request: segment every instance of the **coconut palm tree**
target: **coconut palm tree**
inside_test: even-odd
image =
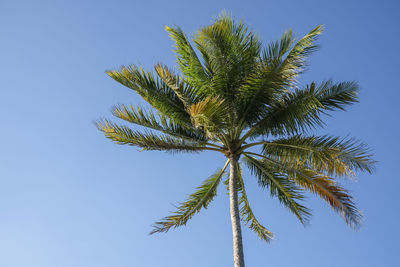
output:
[[[120,105],[113,107],[112,112],[116,117],[145,129],[132,128],[103,119],[95,124],[109,138],[119,144],[127,144],[147,150],[158,150],[172,152],[195,152],[210,151],[222,153],[227,159],[225,165],[203,182],[173,214],[155,223],[153,233],[166,232],[173,228],[184,225],[200,210],[207,207],[216,195],[218,186],[228,171],[227,185],[229,189],[231,218],[233,234],[234,266],[243,267],[244,261],[240,219],[263,240],[269,242],[274,235],[258,221],[253,213],[247,197],[239,158],[257,179],[260,187],[269,189],[270,194],[275,197],[304,224],[309,220],[310,210],[302,204],[305,192],[311,192],[326,201],[353,228],[359,227],[362,217],[348,192],[336,182],[337,177],[353,177],[357,171],[373,172],[374,163],[366,145],[352,138],[341,138],[328,135],[318,136],[312,133],[314,129],[324,126],[321,116],[333,110],[344,110],[346,106],[357,102],[358,84],[352,81],[335,83],[331,80],[300,86],[297,79],[307,65],[307,57],[317,49],[315,42],[324,29],[320,25],[296,41],[291,30],[284,33],[281,39],[264,46],[253,32],[242,22],[236,22],[230,15],[222,14],[211,25],[199,29],[191,41],[179,27],[165,27],[175,44],[175,50],[179,70],[175,71],[161,64],[155,65],[155,74],[135,65],[125,66],[118,70],[107,71],[108,75],[123,85],[133,90],[152,106],[147,109],[139,107]]]

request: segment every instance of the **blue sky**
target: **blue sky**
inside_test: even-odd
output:
[[[111,143],[93,126],[92,121],[100,117],[110,117],[110,107],[118,103],[131,104],[143,103],[136,94],[113,81],[103,71],[134,63],[149,68],[159,62],[175,66],[172,43],[164,29],[165,25],[179,25],[189,34],[212,21],[224,8],[238,19],[243,19],[267,43],[280,37],[285,30],[292,28],[299,37],[321,23],[327,28],[320,41],[322,48],[312,56],[309,69],[302,79],[304,83],[332,78],[336,81],[356,80],[361,84],[360,102],[345,112],[337,112],[325,120],[329,125],[318,133],[355,136],[369,144],[378,162],[376,173],[372,175],[360,174],[357,182],[340,181],[352,192],[365,216],[364,226],[358,231],[353,231],[323,202],[310,195],[307,204],[314,211],[310,226],[304,228],[279,202],[257,187],[254,177],[246,176],[251,204],[257,216],[277,236],[271,244],[264,244],[250,230],[244,229],[244,249],[247,266],[323,266],[328,267],[365,266],[395,266],[398,261],[399,219],[397,194],[400,183],[397,172],[399,144],[398,107],[399,92],[397,83],[399,55],[398,50],[400,21],[397,16],[399,5],[396,1],[163,1],[0,1],[0,110],[2,126],[0,137],[0,266],[9,267],[168,266],[232,266],[232,243],[227,194],[221,186],[218,196],[208,209],[195,216],[187,226],[165,234],[149,236],[152,223],[165,216],[197,186],[225,162],[221,156],[210,153],[195,155],[171,155],[160,152],[140,152],[136,149]]]

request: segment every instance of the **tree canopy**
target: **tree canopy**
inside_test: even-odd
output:
[[[109,138],[117,143],[135,146],[145,150],[157,150],[171,152],[194,152],[213,151],[223,153],[227,158],[226,164],[207,179],[178,207],[176,212],[156,223],[152,233],[166,232],[173,228],[184,225],[200,210],[207,207],[216,195],[218,186],[226,175],[227,166],[231,164],[237,175],[226,182],[235,184],[230,194],[239,194],[238,203],[241,220],[263,240],[270,241],[274,235],[258,221],[250,206],[245,189],[245,178],[242,174],[242,166],[236,163],[239,158],[257,180],[260,187],[264,188],[304,224],[309,221],[311,212],[304,204],[305,192],[313,193],[329,204],[351,227],[356,228],[361,224],[362,216],[348,191],[337,182],[337,178],[352,178],[359,171],[373,172],[375,163],[366,145],[354,138],[343,138],[330,135],[317,136],[314,131],[324,127],[323,115],[336,110],[341,110],[358,101],[358,85],[356,81],[338,82],[328,80],[301,85],[297,79],[306,69],[308,56],[319,48],[316,42],[323,30],[323,26],[318,26],[303,37],[297,40],[291,30],[286,31],[279,40],[263,45],[257,35],[244,23],[235,21],[232,17],[224,13],[210,25],[200,28],[190,40],[180,27],[165,27],[174,42],[178,68],[170,68],[162,64],[156,64],[153,71],[147,71],[136,65],[125,66],[118,70],[107,71],[108,75],[118,82],[134,91],[150,104],[149,108],[121,105],[113,107],[112,112],[115,117],[142,127],[134,128],[104,119],[97,122],[97,127]]]

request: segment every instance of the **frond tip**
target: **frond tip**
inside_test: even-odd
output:
[[[328,176],[306,167],[286,165],[272,158],[263,156],[263,160],[273,166],[280,172],[286,173],[287,180],[295,183],[303,189],[308,191],[317,195],[327,202],[328,202],[334,211],[340,214],[347,224],[354,229],[360,228],[362,220],[362,215],[353,202],[353,197],[347,193],[349,192],[338,185],[334,178]]]
[[[317,195],[327,202],[332,208],[336,212],[343,218],[348,225],[354,229],[357,229],[361,226],[363,217],[361,211],[357,209],[352,197],[345,189],[338,185],[336,181],[332,178],[328,176],[321,174],[309,169],[305,169],[297,172],[290,178],[295,180],[300,186],[309,191]]]

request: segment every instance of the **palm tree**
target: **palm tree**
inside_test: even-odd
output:
[[[123,85],[135,91],[152,106],[148,110],[139,107],[120,105],[113,107],[112,112],[116,117],[143,127],[147,130],[134,129],[103,119],[95,123],[105,136],[118,143],[135,146],[147,150],[158,150],[172,152],[192,152],[213,151],[222,153],[227,159],[225,165],[201,184],[173,214],[155,223],[153,233],[166,232],[173,228],[184,225],[200,210],[207,207],[213,199],[229,165],[229,174],[226,182],[229,188],[231,218],[233,234],[234,266],[243,267],[244,261],[240,219],[262,239],[269,242],[274,235],[255,218],[247,197],[239,158],[257,179],[259,186],[266,188],[304,224],[309,220],[310,212],[302,203],[306,191],[314,193],[327,202],[353,228],[359,227],[362,217],[348,192],[335,181],[337,177],[352,178],[356,171],[373,172],[374,163],[366,145],[352,138],[342,138],[326,135],[320,137],[311,133],[315,129],[324,126],[321,116],[333,110],[344,110],[346,106],[357,102],[358,85],[354,81],[335,83],[330,80],[301,87],[296,79],[305,69],[308,55],[317,49],[315,42],[323,30],[322,26],[317,27],[296,42],[291,30],[284,33],[281,39],[263,47],[256,35],[242,22],[237,23],[231,16],[222,13],[211,26],[200,28],[192,40],[194,47],[180,27],[165,27],[175,44],[175,50],[179,71],[175,71],[161,64],[155,66],[155,74],[135,65],[126,66],[119,70],[106,71],[108,75]]]

